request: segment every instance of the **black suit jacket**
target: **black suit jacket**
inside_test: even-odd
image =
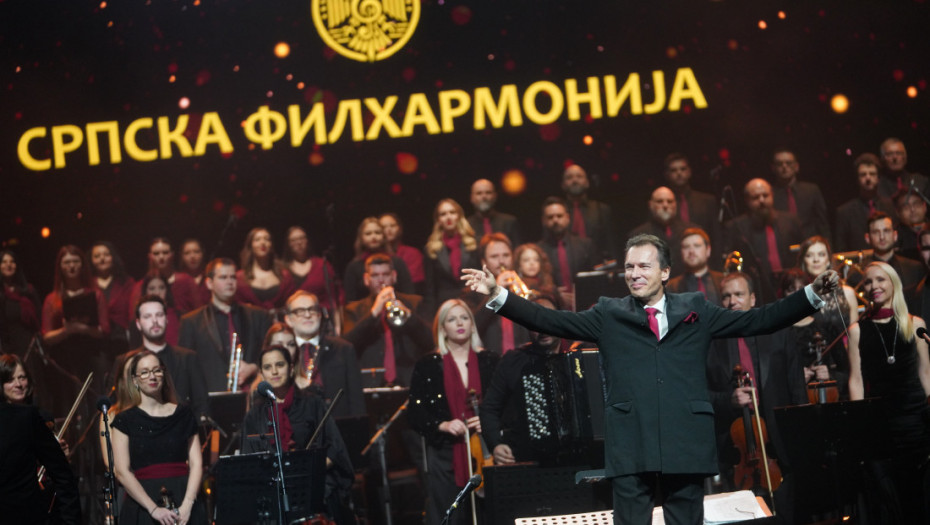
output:
[[[817,235],[830,239],[830,228],[827,216],[826,205],[821,190],[816,184],[805,181],[797,181],[791,186],[797,209],[797,216],[801,222],[803,234],[805,238]],[[787,186],[773,184],[773,196],[774,208],[779,211],[788,212]]]
[[[605,463],[607,477],[646,472],[707,474],[717,472],[714,417],[705,371],[708,351],[713,338],[747,336],[770,332],[787,326],[814,312],[804,292],[800,291],[780,301],[746,312],[729,311],[710,303],[700,293],[666,294],[667,333],[660,343],[649,329],[643,305],[631,296],[620,299],[603,297],[589,310],[578,313],[550,310],[511,294],[498,312],[530,328],[568,339],[578,339],[596,343],[601,353],[602,370],[606,383],[605,424]]]
[[[783,440],[775,422],[773,408],[808,403],[802,365],[799,359],[800,353],[792,341],[793,337],[784,329],[772,334],[745,338],[752,357],[759,393],[760,409],[777,456],[783,462],[785,457]],[[737,337],[715,341],[708,356],[706,372],[717,424],[718,446],[733,447],[729,431],[732,422],[741,417],[742,410],[732,406],[731,396],[735,387],[732,380],[734,366],[740,362],[740,358]],[[721,463],[727,454],[721,449]]]
[[[496,354],[500,356],[506,351],[508,352],[520,347],[526,343],[530,342],[530,335],[528,330],[524,327],[512,322],[513,330],[514,346],[510,348],[503,348],[503,339],[502,318],[494,313],[493,310],[486,308],[486,300],[473,309],[476,326],[485,350]]]
[[[909,313],[922,318],[925,320],[930,316],[930,287],[927,286],[928,277],[926,276],[915,286],[905,290],[905,296],[907,303]]]
[[[358,358],[358,366],[362,368],[381,368],[384,363],[384,332],[381,318],[372,317],[370,310],[375,299],[370,296],[364,299],[350,303],[344,307],[343,324],[344,338],[354,345]],[[397,298],[414,313],[402,327],[391,327],[394,344],[394,351],[397,376],[395,383],[402,386],[408,386],[414,365],[419,358],[429,352],[433,347],[433,336],[429,327],[416,312],[422,300],[419,296],[396,293]],[[366,374],[362,376],[362,387],[384,387],[383,377]]]
[[[433,259],[424,252],[425,290],[423,310],[430,319],[445,300],[461,297],[464,286],[459,275],[453,275],[448,248],[444,246]],[[460,269],[469,268],[480,268],[481,266],[477,251],[466,251],[463,245],[460,254]]]
[[[685,273],[669,280],[666,285],[666,291],[672,293],[699,292],[697,277],[691,273]],[[702,278],[706,291],[706,297],[711,303],[721,305],[721,282],[724,275],[720,272],[709,270]]]
[[[768,246],[765,228],[748,215],[744,214],[727,224],[727,239],[724,252],[740,251],[749,269],[757,271],[759,281],[756,296],[766,303],[773,301],[776,297],[775,289],[777,276],[772,273],[768,258]],[[797,264],[797,255],[790,251],[790,245],[801,243],[804,239],[798,217],[792,214],[774,211],[771,222],[775,235],[781,265],[784,270]]]
[[[194,351],[202,369],[208,392],[226,391],[230,356],[224,348],[215,321],[214,307],[211,303],[186,314],[181,319],[179,338],[179,345]],[[256,364],[264,336],[271,324],[271,318],[267,311],[249,305],[237,304],[233,308],[234,315],[238,317],[238,339],[243,348],[243,361]]]
[[[834,248],[834,252],[841,252],[863,250],[870,248],[864,237],[867,232],[867,219],[870,214],[868,200],[857,197],[844,203],[836,209]],[[873,205],[876,210],[884,212],[892,217],[896,217],[894,207],[889,199],[876,196],[873,200]]]
[[[930,185],[930,179],[919,173],[912,173],[905,171],[897,173],[891,173],[884,171],[879,178],[878,191],[879,195],[891,199],[900,187],[908,188],[912,181],[915,188],[927,196],[928,185]]]
[[[319,374],[323,384],[322,391],[317,390],[329,406],[339,389],[343,389],[343,397],[332,411],[331,417],[361,416],[366,414],[366,410],[362,385],[362,379],[355,348],[350,341],[334,336],[323,336],[320,340],[320,344],[316,357],[314,375]],[[299,363],[305,362],[302,355]]]
[[[55,493],[61,522],[70,525],[81,524],[81,510],[79,502],[77,481],[58,442],[44,422],[37,409],[32,406],[0,403],[0,510],[0,523],[19,524],[46,523],[48,515],[47,503],[43,503],[36,476],[37,463],[45,466],[50,478],[55,482]]]
[[[567,256],[573,278],[579,272],[592,270],[598,260],[595,247],[591,239],[579,237],[569,233],[565,238]],[[545,238],[536,243],[546,252],[553,267],[553,277],[557,286],[566,286],[571,283],[563,283],[557,249],[557,240]]]
[[[173,383],[178,402],[188,404],[197,420],[203,415],[209,415],[208,409],[209,405],[205,377],[195,352],[186,348],[175,346],[169,344],[157,354],[165,364]],[[113,380],[119,374],[128,358],[146,348],[143,346],[119,355],[115,360],[112,374]]]
[[[898,274],[901,280],[904,289],[916,287],[926,274],[925,266],[921,263],[911,259],[895,254],[887,262]],[[852,268],[847,275],[847,284],[855,289],[861,283],[864,277],[863,272],[856,268]],[[863,258],[858,268],[864,269],[871,262],[875,260],[871,254]]]
[[[687,202],[688,210],[688,220],[684,222],[689,222],[703,229],[711,238],[712,244],[719,240],[720,236],[720,222],[718,218],[720,207],[718,198],[711,194],[694,190],[689,187],[673,189],[676,195],[678,201],[679,217],[684,220],[680,215],[682,199]]]
[[[593,242],[594,256],[597,259],[616,257],[618,253],[616,237],[614,229],[614,221],[611,208],[605,203],[590,199],[585,197],[578,202],[585,224],[585,236]],[[574,202],[570,197],[566,197],[569,215],[573,217]]]
[[[499,232],[505,234],[511,242],[513,247],[518,246],[522,241],[521,233],[517,219],[515,216],[497,211],[493,209],[487,213],[493,234]],[[476,212],[469,216],[467,219],[479,240],[485,235],[483,219],[484,216]]]

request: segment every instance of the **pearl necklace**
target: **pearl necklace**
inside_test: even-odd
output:
[[[882,335],[881,332],[876,323],[872,323],[878,333],[882,344],[883,350],[886,355],[886,360],[889,365],[893,365],[896,361],[895,356],[896,351],[897,329],[897,324],[895,319],[891,319],[895,324],[893,344],[892,347],[892,351],[890,355],[889,354]]]

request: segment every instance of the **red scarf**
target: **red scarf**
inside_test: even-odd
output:
[[[461,237],[457,232],[451,235],[443,234],[443,242],[447,249],[448,249],[451,272],[454,278],[458,279],[461,268]]]
[[[890,318],[894,316],[894,310],[891,308],[879,308],[872,311],[869,317],[874,320],[879,320],[886,319]]]
[[[482,392],[478,361],[476,352],[469,350],[467,366],[468,370],[468,389],[463,383],[457,366],[451,352],[443,356],[443,372],[444,388],[449,408],[453,418],[465,420],[475,415],[471,406],[467,401],[468,391],[472,389],[480,400]],[[464,487],[468,480],[468,465],[469,459],[464,440],[460,440],[453,445],[453,467],[457,486]]]
[[[277,412],[276,417],[277,417],[281,443],[283,448],[282,452],[289,450],[291,448],[293,431],[287,412],[293,404],[295,395],[295,389],[292,384],[285,395],[283,404],[273,400],[272,406]],[[275,445],[274,437],[273,435],[268,438],[271,445]],[[267,410],[269,422],[272,416],[271,407]]]
[[[29,298],[15,290],[4,285],[4,293],[7,299],[13,301],[18,302],[20,307],[20,321],[26,326],[31,328],[38,329],[39,323],[35,306]]]

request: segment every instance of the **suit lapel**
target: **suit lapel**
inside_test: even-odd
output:
[[[688,305],[679,294],[670,294],[666,293],[666,314],[668,322],[668,334],[683,321],[691,311]]]
[[[222,356],[224,353],[223,348],[218,329],[216,325],[215,314],[211,305],[207,305],[205,308],[205,313],[204,320],[207,326],[204,327],[206,332],[214,346],[215,350]]]

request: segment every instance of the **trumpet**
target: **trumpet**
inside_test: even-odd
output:
[[[227,391],[234,392],[238,392],[238,377],[240,369],[242,356],[242,345],[238,343],[238,336],[235,331],[232,336],[230,358],[227,376]]]
[[[410,314],[409,310],[405,308],[403,304],[399,301],[394,293],[392,293],[392,298],[385,302],[384,307],[388,323],[395,327],[401,327],[408,321]]]
[[[510,292],[523,298],[529,300],[535,296],[535,292],[529,288],[527,284],[522,280],[518,274],[515,272],[510,272],[514,275],[507,286],[507,287]],[[505,265],[501,265],[501,273],[508,271]]]
[[[739,251],[733,251],[726,255],[724,265],[724,273],[728,274],[732,272],[741,272],[743,267],[743,257]]]

